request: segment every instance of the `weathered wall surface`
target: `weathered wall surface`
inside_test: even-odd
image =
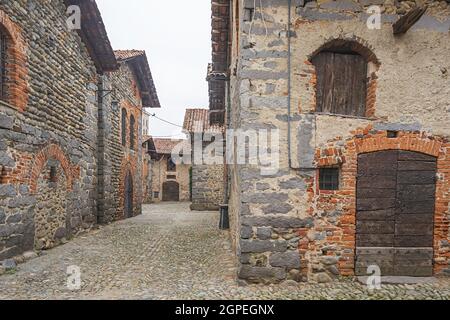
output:
[[[438,227],[435,231],[435,273],[450,272],[448,252],[449,234],[448,224],[449,202],[448,141],[450,134],[448,100],[450,93],[450,58],[446,53],[450,48],[449,34],[450,16],[448,4],[435,2],[424,18],[405,35],[396,38],[392,32],[392,22],[398,18],[390,13],[402,12],[407,3],[401,1],[397,7],[385,1],[382,30],[369,30],[366,25],[367,15],[363,10],[373,2],[329,1],[310,2],[303,6],[300,2],[292,1],[292,68],[288,71],[287,0],[262,1],[263,12],[250,1],[244,1],[244,7],[239,7],[239,29],[234,32],[232,69],[232,126],[243,128],[276,128],[280,130],[280,170],[274,176],[261,176],[259,169],[249,165],[234,166],[231,171],[233,179],[230,202],[234,233],[240,237],[237,247],[241,264],[239,276],[245,280],[275,282],[288,279],[326,282],[336,276],[353,274],[355,241],[355,157],[360,152],[368,152],[358,144],[371,144],[374,151],[392,148],[414,150],[436,156],[440,162],[435,220]],[[356,42],[374,54],[378,63],[369,64],[368,106],[372,105],[373,109],[368,117],[358,118],[315,113],[315,69],[309,60],[315,52],[332,39],[342,39]],[[335,193],[320,193],[317,184],[317,167],[339,165],[342,170],[342,189]],[[291,154],[292,167],[288,163],[288,76],[292,78],[291,91]],[[398,138],[387,141],[387,130],[399,131]],[[249,19],[253,11],[255,19]]]
[[[174,181],[178,183],[180,187],[180,201],[190,201],[190,170],[191,166],[184,164],[176,166],[176,172],[167,172],[167,156],[163,156],[160,160],[154,160],[152,167],[152,192],[153,190],[152,201],[155,202],[159,202],[163,200],[163,183],[170,181]],[[155,197],[155,192],[158,192],[158,197]],[[170,177],[175,175],[175,178]]]
[[[152,202],[152,188],[153,174],[152,161],[150,157],[147,153],[145,149],[143,151],[143,176],[142,181],[143,199],[143,203],[147,203],[147,204]]]
[[[0,167],[1,171],[0,196],[0,260],[37,248],[50,247],[63,238],[67,238],[96,224],[96,146],[97,142],[96,71],[85,47],[77,33],[67,31],[65,17],[66,8],[63,1],[42,2],[37,5],[27,1],[3,1],[0,5],[1,22],[8,33],[9,48],[7,54],[9,65],[8,74],[12,80],[8,85],[6,103],[0,101]],[[49,170],[55,170],[57,183],[49,181]],[[44,228],[40,227],[50,214],[52,221]],[[51,214],[57,209],[58,215]]]
[[[224,196],[223,183],[224,169],[223,165],[200,165],[194,164],[192,168],[192,199],[191,210],[205,211],[214,210],[218,210],[220,205],[223,201]]]
[[[103,121],[102,132],[104,138],[102,144],[104,149],[100,158],[103,158],[102,174],[100,177],[103,181],[103,188],[104,192],[100,195],[103,205],[102,222],[110,222],[124,218],[125,177],[130,171],[133,179],[133,207],[134,215],[140,214],[142,210],[143,190],[143,178],[142,123],[142,104],[138,87],[134,74],[127,63],[121,63],[119,70],[111,73],[104,77],[104,90],[112,90],[111,94],[105,97],[101,113]],[[122,109],[126,110],[126,143],[122,146]],[[133,147],[130,143],[130,133],[133,129],[135,139]],[[132,114],[135,119],[135,126],[131,129],[130,120]]]

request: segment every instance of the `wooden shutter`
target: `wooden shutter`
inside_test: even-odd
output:
[[[126,129],[127,123],[126,125],[127,117],[127,113],[125,109],[122,109],[121,127],[121,131],[122,145],[125,146],[126,146]]]
[[[317,103],[317,111],[320,112],[357,116],[366,116],[367,78],[367,64],[363,57],[359,55],[328,52],[321,52],[312,60],[316,68],[317,80],[317,89],[316,93]]]
[[[131,115],[130,120],[130,148],[134,150],[135,148],[135,119],[133,115]]]

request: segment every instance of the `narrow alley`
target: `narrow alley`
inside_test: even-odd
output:
[[[18,266],[17,270],[0,278],[0,299],[183,299],[331,299],[339,299],[450,299],[450,280],[442,279],[433,284],[413,285],[387,285],[371,296],[365,287],[349,279],[334,284],[306,284],[286,283],[280,286],[247,285],[239,286],[235,277],[237,273],[229,239],[229,233],[218,229],[218,212],[190,212],[188,203],[165,203],[145,206],[143,215],[103,227],[49,251],[37,258]],[[81,290],[70,291],[67,286],[68,275],[66,269],[71,266],[78,266],[81,271]]]

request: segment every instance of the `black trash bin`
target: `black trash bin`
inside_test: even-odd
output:
[[[229,218],[228,205],[223,204],[225,205],[220,205],[220,219],[219,228],[222,230],[228,230],[230,227],[229,222]]]

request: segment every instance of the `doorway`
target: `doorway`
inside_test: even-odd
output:
[[[358,157],[356,224],[356,257],[355,274],[367,276],[367,269],[371,264],[380,266],[382,276],[433,276],[433,236],[436,184],[437,158],[416,152],[393,150],[363,154]]]

